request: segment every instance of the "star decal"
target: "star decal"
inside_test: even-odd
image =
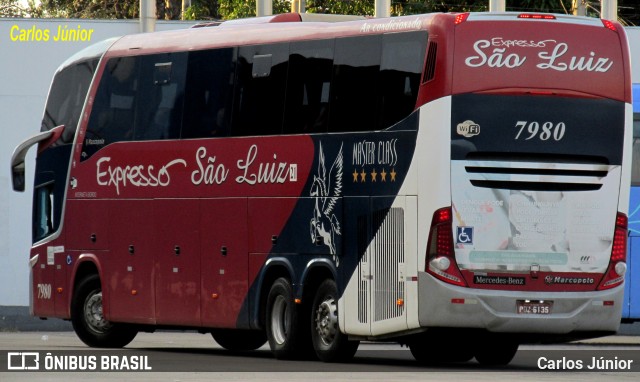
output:
[[[391,168],[389,172],[384,167],[378,172],[374,167],[368,172],[364,167],[360,169],[362,170],[354,169],[351,174],[353,179],[353,183],[367,183],[368,180],[372,183],[377,182],[396,182],[397,174],[398,174],[395,170],[395,168]],[[366,178],[370,177],[370,179]]]

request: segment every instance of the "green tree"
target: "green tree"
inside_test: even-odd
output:
[[[640,6],[637,0],[618,0],[618,8],[619,16],[629,25],[640,26]]]
[[[256,16],[256,0],[218,0],[219,4],[219,13],[222,19],[226,20],[239,18],[252,17]],[[273,14],[285,13],[290,12],[291,6],[291,0],[273,0],[272,6]]]
[[[374,0],[307,0],[306,5],[307,11],[311,13],[336,14],[367,15],[374,15]]]
[[[0,0],[0,17],[22,17],[26,16],[27,10],[21,6],[18,0]]]
[[[507,10],[520,11],[533,11],[540,12],[563,13],[569,13],[572,8],[572,0],[517,0],[508,2],[506,2],[512,6],[507,6]]]
[[[31,0],[29,6],[21,6],[19,0],[0,0],[0,17],[26,17],[93,18],[117,19],[139,17],[139,0],[42,0],[38,6]],[[173,20],[182,18],[195,20],[244,18],[255,16],[256,0],[191,0],[191,5],[182,16],[182,0],[156,0],[157,15],[159,19]],[[435,12],[487,11],[489,0],[391,0],[391,15],[402,15]],[[318,13],[374,15],[374,0],[307,0],[306,6],[307,12]],[[506,0],[506,11],[571,13],[572,0]],[[623,23],[630,25],[640,25],[640,6],[637,0],[618,0],[619,16]],[[273,14],[290,12],[291,0],[273,0]],[[599,17],[600,0],[588,0],[588,16]]]
[[[191,0],[191,6],[187,8],[185,12],[184,19],[189,20],[199,20],[220,19],[222,18],[219,13],[219,9],[218,0]]]
[[[139,0],[133,0],[42,0],[40,5],[43,16],[58,18],[85,18],[108,19],[126,19],[139,17]]]
[[[470,0],[445,0],[447,1],[429,0],[418,1],[412,0],[399,0],[392,2],[392,15],[404,15],[437,12],[459,12],[482,11],[486,11],[488,8],[488,1]]]

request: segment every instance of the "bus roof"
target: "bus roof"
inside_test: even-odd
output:
[[[64,61],[58,68],[56,72],[60,72],[67,67],[79,62],[85,61],[93,58],[97,58],[103,55],[115,41],[116,41],[121,37],[114,37],[109,39],[104,40],[91,45],[79,51]]]
[[[439,56],[444,54],[445,59],[438,58],[438,65],[447,75],[437,79],[443,91],[436,94],[449,94],[519,88],[572,90],[577,95],[604,97],[631,102],[631,86],[619,78],[630,78],[626,36],[620,24],[593,18],[548,14],[507,13],[424,14],[389,18],[352,20],[335,22],[319,21],[324,18],[304,18],[296,14],[289,14],[224,22],[216,26],[126,36],[115,42],[107,52],[106,57],[160,53],[295,41],[422,30],[430,30],[429,40],[439,44]],[[547,65],[547,70],[539,70],[541,66]]]
[[[243,21],[225,22],[213,27],[204,27],[153,33],[128,35],[119,40],[110,50],[110,55],[129,55],[176,51],[193,50],[221,47],[314,39],[407,31],[422,30],[426,29],[433,18],[443,14],[429,14],[398,17],[383,19],[359,19],[353,20],[352,16],[337,19],[346,21],[331,22],[321,17],[304,17],[304,22],[270,22],[266,20],[259,22],[254,19],[247,19]]]

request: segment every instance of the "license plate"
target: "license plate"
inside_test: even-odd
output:
[[[553,301],[541,301],[533,300],[535,301],[527,300],[518,300],[516,303],[516,310],[517,314],[543,315],[547,315],[551,314],[553,303]]]

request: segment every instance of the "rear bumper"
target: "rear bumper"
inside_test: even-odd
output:
[[[583,337],[576,332],[615,332],[619,329],[622,308],[624,285],[605,291],[583,292],[523,292],[486,290],[458,287],[444,283],[424,272],[419,272],[418,284],[419,296],[419,321],[421,327],[448,327],[485,329],[491,332],[514,333],[576,334],[576,337]],[[553,300],[552,314],[544,315],[524,315],[516,313],[516,300]]]

